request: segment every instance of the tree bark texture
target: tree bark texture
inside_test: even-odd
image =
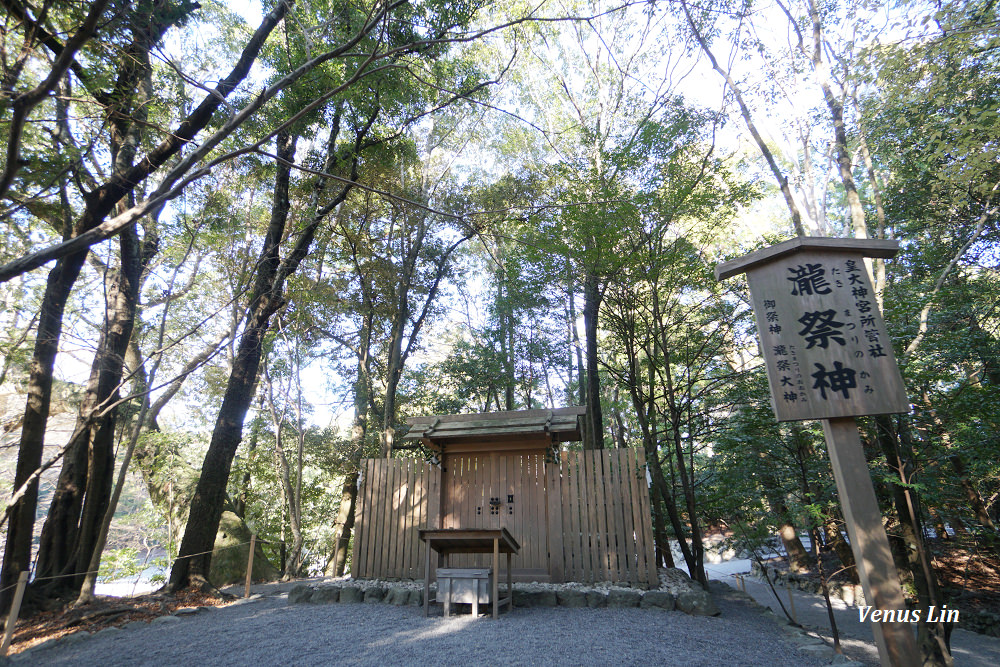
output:
[[[74,442],[66,456],[41,537],[36,578],[76,574],[72,577],[50,580],[42,586],[49,595],[78,592],[90,562],[111,489],[114,464],[114,437],[117,409],[108,407],[118,400],[125,356],[134,325],[142,271],[149,255],[142,252],[136,229],[132,228],[120,235],[121,255],[120,266],[108,283],[105,320],[74,435]]]
[[[597,339],[599,311],[601,298],[599,281],[596,275],[588,274],[584,279],[584,305],[583,309],[586,353],[586,372],[585,379],[586,385],[587,427],[585,435],[584,447],[590,449],[604,449],[604,434],[600,392],[600,382],[598,370],[598,344]]]
[[[905,564],[912,577],[912,581],[918,597],[918,608],[926,609],[933,605],[939,608],[944,603],[923,537],[923,528],[918,511],[916,494],[907,487],[912,477],[912,453],[894,427],[890,416],[875,416],[878,443],[891,469],[895,470],[900,480],[900,484],[892,483],[890,489],[899,524],[900,537],[905,547]],[[944,622],[928,623],[925,617],[917,625],[917,640],[925,667],[934,666],[951,667],[954,663],[950,650],[950,637],[953,624]]]
[[[40,311],[36,342],[30,369],[25,415],[14,482],[15,489],[23,484],[40,465],[51,396],[52,372],[61,334],[63,316],[67,300],[90,249],[85,247],[62,255],[49,273]],[[137,164],[123,173],[115,172],[104,184],[84,194],[84,210],[74,227],[71,237],[79,237],[98,226],[114,209],[118,203],[175,155],[210,122],[221,103],[247,75],[267,36],[288,10],[289,2],[283,2],[267,19],[255,39],[248,45],[236,66],[185,120]],[[7,588],[15,583],[20,571],[28,569],[37,500],[37,481],[13,507],[9,519],[3,566],[0,570],[0,613],[7,612],[13,593]],[[172,23],[182,17],[175,15],[168,20],[173,8],[165,7],[171,11],[135,21],[134,43],[144,44],[146,53]],[[121,75],[115,85],[118,91],[131,91],[137,88],[137,81],[128,82]],[[132,59],[122,65],[120,75],[136,71]],[[148,7],[153,12],[165,9],[164,5],[155,2]],[[115,100],[104,99],[110,106]]]
[[[280,263],[280,249],[290,208],[289,193],[290,171],[295,155],[296,137],[283,132],[276,138],[278,159],[271,219],[258,262],[258,272],[250,299],[249,316],[241,337],[226,390],[192,502],[188,520],[178,557],[173,565],[168,586],[170,590],[178,590],[192,583],[202,585],[209,583],[213,547],[221,516],[232,461],[242,438],[243,422],[255,392],[264,336],[268,330],[271,316],[281,306],[281,286],[275,283]]]
[[[62,329],[63,316],[68,297],[85,260],[87,252],[79,252],[61,259],[49,273],[41,307],[35,344],[29,373],[26,404],[14,480],[14,488],[20,488],[41,464],[46,426],[51,398],[54,362]],[[38,480],[31,484],[23,497],[13,506],[9,517],[2,570],[0,576],[0,614],[6,613],[13,598],[13,588],[21,571],[30,569],[30,560],[38,495]]]

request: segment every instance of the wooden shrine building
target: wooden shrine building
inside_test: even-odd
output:
[[[425,555],[418,536],[419,529],[506,529],[521,546],[511,565],[515,581],[625,582],[657,586],[645,465],[640,452],[631,449],[561,452],[560,444],[580,440],[584,407],[422,417],[409,419],[410,430],[402,441],[422,443],[431,461],[411,459],[364,459],[351,572],[355,578],[423,578]],[[453,555],[451,566],[465,568],[488,567],[485,554]]]

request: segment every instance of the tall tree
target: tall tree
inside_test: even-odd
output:
[[[275,183],[269,226],[255,268],[254,282],[246,306],[247,313],[224,396],[205,458],[179,554],[172,567],[168,588],[173,591],[191,585],[208,587],[213,545],[233,459],[242,437],[243,423],[256,387],[264,337],[270,326],[272,317],[285,301],[285,284],[307,257],[318,232],[356,184],[363,152],[392,140],[412,121],[426,115],[428,107],[445,105],[482,87],[482,82],[461,72],[454,81],[447,70],[440,73],[438,88],[423,87],[421,77],[410,77],[408,68],[419,69],[422,58],[432,59],[444,57],[451,31],[468,23],[477,8],[437,12],[426,26],[422,8],[399,3],[379,6],[372,15],[354,12],[347,7],[345,21],[333,27],[322,13],[301,24],[303,32],[292,35],[295,49],[281,54],[276,65],[296,73],[307,67],[317,78],[289,91],[286,101],[293,111],[292,120],[283,122],[276,136]],[[304,223],[298,231],[292,228],[292,169],[298,166],[295,149],[299,134],[322,119],[327,127],[317,168],[307,168],[311,176]],[[318,37],[335,45],[320,62],[345,53],[344,68],[314,69],[317,58],[310,55]],[[400,67],[373,68],[376,60],[398,63]],[[314,99],[313,86],[332,91]],[[290,75],[276,74],[277,81],[286,81]],[[354,85],[364,78],[366,86]],[[300,107],[302,94],[308,102]]]

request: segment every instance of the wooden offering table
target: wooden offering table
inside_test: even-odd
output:
[[[504,527],[499,529],[423,529],[419,531],[419,537],[425,544],[425,561],[424,606],[425,616],[429,615],[429,590],[431,571],[431,550],[435,551],[444,558],[444,566],[448,567],[450,554],[457,553],[467,554],[482,553],[493,553],[492,563],[493,571],[491,597],[493,604],[493,619],[498,618],[499,607],[506,602],[512,610],[512,580],[511,557],[519,552],[520,545]],[[499,561],[500,552],[507,555],[507,597],[501,601],[498,594]]]

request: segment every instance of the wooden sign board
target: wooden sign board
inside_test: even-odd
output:
[[[895,241],[800,237],[715,267],[718,280],[740,273],[747,273],[759,335],[766,362],[773,408],[779,421],[822,419],[832,467],[865,598],[879,610],[902,610],[906,607],[854,416],[908,411],[909,405],[892,349],[873,291],[864,257],[893,257],[899,250]],[[900,667],[921,663],[911,626],[900,622],[872,622],[872,628],[883,666]]]
[[[778,422],[908,412],[909,402],[864,260],[865,256],[893,256],[899,248],[895,241],[801,237],[718,266],[715,274],[721,279],[744,271],[747,275],[761,347],[766,364],[773,408]]]

